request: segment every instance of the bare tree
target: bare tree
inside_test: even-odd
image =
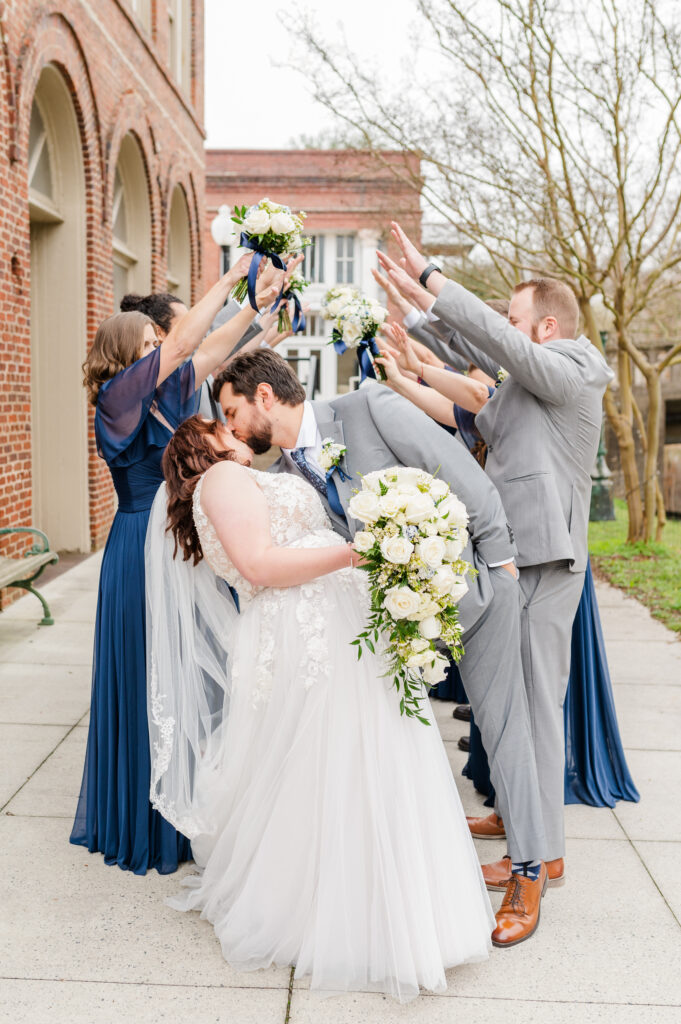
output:
[[[396,148],[421,154],[421,177],[405,166],[393,170],[422,192],[425,203],[462,238],[481,245],[495,278],[510,286],[527,273],[548,273],[568,281],[578,297],[587,335],[600,346],[593,300],[598,296],[610,316],[617,347],[617,379],[605,396],[605,408],[618,442],[629,512],[629,540],[648,540],[661,533],[665,519],[658,474],[661,420],[661,376],[681,355],[681,344],[670,344],[654,358],[638,343],[637,326],[649,308],[659,309],[678,284],[681,259],[681,125],[681,39],[670,0],[415,0],[415,8],[427,30],[426,49],[412,55],[409,82],[390,88],[343,46],[328,46],[309,20],[301,35],[307,53],[306,70],[316,96],[368,148]],[[647,408],[645,422],[633,393],[633,367],[638,367],[646,382]],[[642,478],[636,462],[636,431],[645,452]]]

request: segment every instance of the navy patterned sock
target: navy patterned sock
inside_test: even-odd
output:
[[[520,875],[531,878],[534,882],[538,879],[541,866],[541,861],[533,860],[535,861],[517,862],[512,862],[512,874]]]

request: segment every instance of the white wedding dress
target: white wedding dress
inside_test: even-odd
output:
[[[207,563],[239,593],[241,611],[230,652],[232,669],[229,711],[221,733],[218,766],[198,780],[203,808],[210,808],[211,833],[191,839],[202,873],[185,879],[188,889],[168,902],[179,910],[199,910],[213,925],[226,960],[239,971],[295,963],[295,977],[310,976],[312,989],[326,994],[353,990],[384,991],[406,1002],[420,990],[445,991],[445,968],[488,958],[495,922],[439,730],[400,715],[398,698],[380,657],[364,653],[360,661],[350,641],[364,628],[369,608],[366,573],[348,568],[299,586],[282,589],[255,588],[235,570],[201,507],[201,480],[194,493],[194,519]],[[273,543],[293,547],[319,547],[344,543],[331,529],[317,492],[300,477],[251,471],[268,502]]]

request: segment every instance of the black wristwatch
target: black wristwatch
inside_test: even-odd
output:
[[[435,271],[441,272],[441,268],[432,262],[428,263],[424,270],[419,277],[419,281],[422,286],[426,288],[428,279],[431,273]]]

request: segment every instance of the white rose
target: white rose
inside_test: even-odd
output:
[[[396,467],[394,471],[400,486],[415,487],[420,483],[424,483],[424,475],[423,471],[417,468],[407,467]]]
[[[363,486],[376,494],[380,494],[380,482],[382,482],[384,473],[380,471],[373,471],[362,477]]]
[[[417,546],[416,550],[418,555],[429,568],[437,569],[441,565],[445,555],[446,547],[445,543],[440,536],[431,536],[420,541]]]
[[[432,651],[428,650],[427,650],[410,655],[406,662],[407,666],[411,668],[419,668],[423,667],[433,659]]]
[[[270,226],[270,217],[267,211],[263,209],[255,209],[248,214],[243,223],[243,229],[246,233],[260,235],[265,234]]]
[[[398,514],[403,508],[406,503],[406,498],[395,491],[391,490],[386,494],[379,497],[379,504],[383,515],[387,517],[392,518]]]
[[[442,681],[445,677],[449,667],[449,660],[437,652],[432,660],[424,666],[423,676],[424,680],[429,686],[433,686]]]
[[[430,643],[422,637],[415,637],[410,642],[410,651],[413,655],[425,651],[429,651],[431,647]]]
[[[447,517],[447,522],[450,528],[466,528],[468,521],[468,514],[465,506],[456,496],[449,494],[437,507],[437,514],[441,517]]]
[[[465,595],[468,591],[469,587],[465,577],[455,577],[454,582],[451,587],[449,593],[451,599],[454,603],[458,603]]]
[[[381,542],[380,547],[382,553],[385,559],[395,564],[406,565],[409,561],[414,550],[413,546],[406,538],[399,536],[387,537]]]
[[[458,530],[455,538],[451,539],[446,542],[446,559],[450,561],[455,561],[460,557],[468,541],[468,534],[466,530]]]
[[[453,571],[449,565],[441,565],[437,570],[434,577],[429,581],[432,588],[439,595],[449,595],[457,579]]]
[[[420,621],[430,617],[439,613],[440,607],[437,602],[432,599],[428,594],[421,594],[418,607],[414,612],[409,615],[410,621]]]
[[[437,524],[430,521],[421,524],[420,531],[426,536],[430,537],[434,536],[438,533],[438,529]]]
[[[303,239],[301,234],[297,233],[291,239],[288,246],[290,253],[300,253],[303,248]]]
[[[430,486],[430,493],[434,500],[438,500],[445,497],[449,492],[449,485],[442,479],[434,478]]]
[[[423,637],[429,640],[437,639],[440,635],[441,631],[441,624],[439,618],[433,614],[419,621],[418,627],[419,631]]]
[[[335,319],[339,314],[342,307],[340,299],[336,298],[326,304],[324,311],[325,316],[330,319]]]
[[[417,609],[420,603],[419,595],[410,588],[405,586],[390,588],[386,593],[384,602],[384,606],[387,612],[395,619],[406,618],[414,613]]]
[[[363,337],[363,327],[360,319],[354,316],[351,316],[343,320],[342,327],[342,337],[344,342],[349,346],[353,346]]]
[[[373,534],[367,531],[359,531],[354,535],[353,545],[356,551],[360,553],[365,553],[373,547],[375,540]]]
[[[435,509],[434,502],[428,494],[418,492],[417,494],[411,495],[405,509],[406,518],[409,523],[417,524],[431,517],[434,513]]]
[[[293,218],[287,213],[282,211],[272,215],[270,223],[270,227],[273,232],[279,235],[287,235],[294,231],[296,226]]]
[[[381,516],[380,508],[377,496],[370,491],[361,491],[350,500],[348,508],[349,512],[352,517],[361,521],[369,523],[377,521]]]
[[[331,453],[327,451],[322,451],[320,455],[318,460],[320,468],[326,472],[330,469],[333,464],[333,457]]]

